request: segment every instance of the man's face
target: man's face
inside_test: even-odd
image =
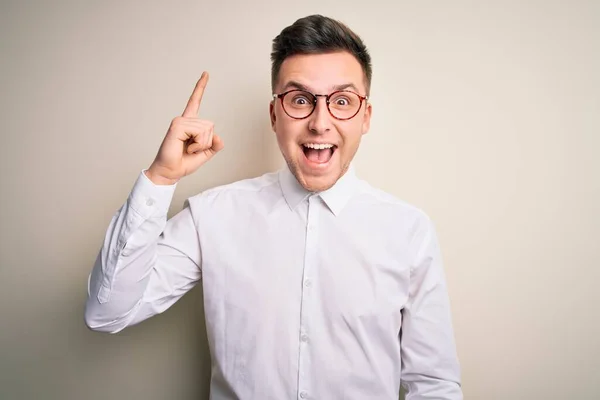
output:
[[[302,186],[309,191],[323,191],[333,186],[347,170],[359,146],[362,135],[368,131],[370,125],[371,105],[363,101],[356,116],[348,120],[339,120],[333,117],[328,110],[324,97],[318,97],[317,104],[312,114],[304,119],[294,119],[286,114],[279,99],[273,100],[270,105],[270,112],[272,128],[276,134],[280,149],[291,171]],[[296,55],[283,60],[274,92],[281,93],[294,89],[304,89],[314,94],[329,94],[341,88],[353,91],[363,96],[366,95],[365,76],[360,64],[348,51],[324,54]],[[314,147],[327,147],[333,145],[330,149],[314,149]]]

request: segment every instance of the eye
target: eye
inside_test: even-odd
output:
[[[312,103],[311,102],[307,95],[303,94],[297,94],[293,96],[291,100],[291,104],[298,106],[304,106],[309,105]]]
[[[351,93],[347,93],[337,92],[332,98],[330,104],[337,108],[346,108],[352,106],[356,101]]]
[[[344,97],[337,97],[334,101],[335,104],[341,106],[346,106],[350,103],[348,99]]]

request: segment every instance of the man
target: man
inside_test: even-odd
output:
[[[372,107],[368,100],[371,77],[371,59],[361,39],[342,23],[320,16],[309,16],[295,22],[274,39],[272,57],[272,86],[274,95],[270,105],[271,124],[288,167],[277,172],[205,191],[187,200],[183,210],[167,222],[166,215],[178,180],[198,169],[225,146],[209,122],[197,117],[208,75],[202,74],[181,117],[174,118],[152,165],[139,176],[128,199],[110,223],[103,246],[90,277],[85,319],[91,329],[114,333],[166,310],[198,282],[203,284],[207,328],[212,360],[211,399],[398,399],[400,384],[405,385],[408,399],[462,399],[447,291],[435,231],[427,215],[358,179],[350,165],[363,136],[369,129]]]

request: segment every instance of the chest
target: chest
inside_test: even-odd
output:
[[[214,305],[223,303],[240,310],[252,310],[263,315],[295,314],[303,307],[317,308],[330,315],[348,317],[400,311],[407,299],[410,276],[410,261],[405,238],[395,234],[385,221],[364,221],[359,218],[338,218],[322,209],[315,212],[261,215],[216,226],[202,235],[202,264],[205,301]]]

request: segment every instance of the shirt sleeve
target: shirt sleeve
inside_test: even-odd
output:
[[[417,247],[415,259],[411,269],[409,301],[402,313],[401,347],[402,361],[402,384],[406,391],[405,400],[423,400],[427,399],[462,400],[463,396],[460,381],[460,370],[456,350],[451,318],[450,305],[437,236],[431,221],[427,218],[423,228],[418,229],[414,242]]]
[[[172,305],[201,279],[201,251],[195,224],[187,201],[182,211],[167,221],[167,213],[177,185],[155,185],[142,170],[126,202],[113,217],[106,232],[103,244],[88,279],[88,296],[85,309],[85,322],[90,329],[104,332],[115,333],[164,311]]]

